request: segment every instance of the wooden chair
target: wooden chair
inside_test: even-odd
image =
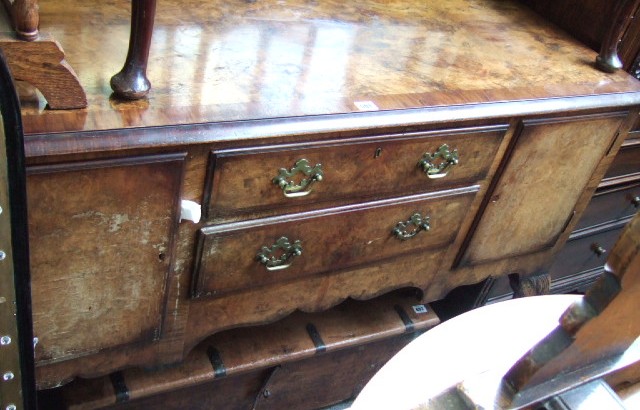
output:
[[[25,158],[20,108],[14,84],[2,51],[0,51],[0,251],[0,366],[2,377],[0,381],[0,409],[36,409],[36,404],[33,335],[31,320],[31,302],[27,220]]]
[[[37,0],[4,0],[4,4],[8,13],[15,35],[9,33],[3,25],[4,21],[0,17],[0,47],[12,73],[14,79],[26,82],[37,88],[46,99],[50,109],[72,109],[83,108],[87,106],[87,97],[76,73],[66,60],[64,50],[51,34],[39,32],[39,12]]]
[[[573,409],[600,399],[596,408],[623,408],[615,395],[601,379],[607,375],[640,361],[640,321],[637,316],[640,299],[640,213],[623,232],[607,261],[604,274],[584,296],[574,295],[541,296],[511,300],[471,311],[446,322],[421,336],[396,355],[368,384],[354,403],[353,410],[376,408],[463,409],[513,409],[522,408],[545,409]]]

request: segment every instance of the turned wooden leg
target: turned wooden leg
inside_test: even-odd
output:
[[[639,0],[618,0],[614,10],[614,16],[609,29],[602,43],[600,52],[596,59],[596,66],[601,70],[607,72],[614,72],[618,69],[622,68],[623,64],[618,55],[618,45],[623,35],[629,20],[638,6]]]
[[[550,291],[551,279],[548,273],[544,273],[542,274],[527,275],[513,274],[509,274],[509,283],[514,292],[514,298],[533,296],[544,295],[549,294]]]
[[[111,79],[111,86],[116,95],[128,99],[138,99],[143,97],[147,94],[151,87],[150,83],[146,76],[146,72],[151,41],[156,7],[156,0],[132,0],[131,25],[130,39],[128,52],[124,66],[120,72],[114,75]]]
[[[39,13],[37,0],[3,0],[11,16],[13,26],[19,38],[23,40],[32,41],[38,37]]]

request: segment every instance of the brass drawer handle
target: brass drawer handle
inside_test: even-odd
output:
[[[604,255],[607,251],[602,246],[597,243],[592,243],[590,249],[595,253],[597,257],[600,257]]]
[[[301,240],[295,240],[292,245],[287,237],[281,237],[271,247],[263,246],[260,251],[256,256],[256,260],[265,266],[267,270],[272,271],[285,269],[292,265],[293,258],[302,254]]]
[[[640,195],[638,195],[631,198],[631,203],[635,208],[639,208],[640,206]]]
[[[436,179],[445,177],[452,168],[454,166],[458,164],[459,160],[458,150],[451,151],[447,144],[442,144],[434,154],[428,152],[424,153],[422,158],[417,164],[430,179]]]
[[[405,222],[399,222],[393,230],[392,232],[395,236],[397,238],[401,240],[407,240],[412,238],[422,231],[430,231],[430,217],[426,216],[422,217],[420,213],[416,213],[410,217],[410,219]],[[408,230],[408,229],[412,224],[414,227]]]
[[[272,181],[273,183],[281,188],[285,197],[299,197],[307,195],[312,191],[312,185],[313,183],[322,181],[323,177],[322,164],[316,164],[313,168],[307,159],[300,159],[295,163],[294,167],[289,170],[282,168],[279,170],[278,174]],[[304,174],[307,178],[302,178],[298,184],[294,179],[290,179],[300,173]]]

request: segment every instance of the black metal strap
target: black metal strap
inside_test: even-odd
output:
[[[128,401],[130,397],[128,388],[126,385],[123,373],[121,372],[115,372],[110,375],[110,379],[115,393],[116,399],[116,403],[120,403]]]
[[[414,323],[403,308],[399,305],[395,305],[394,308],[398,314],[403,323],[405,327],[405,332],[410,333],[415,331],[415,327]]]
[[[308,333],[316,348],[316,354],[320,353],[324,353],[326,350],[326,346],[316,327],[312,323],[308,323],[306,327]]]
[[[209,346],[207,350],[207,355],[212,366],[214,371],[214,377],[217,378],[226,376],[226,368],[219,352],[215,347]]]

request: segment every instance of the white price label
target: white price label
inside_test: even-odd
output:
[[[428,311],[425,305],[413,305],[412,307],[414,311],[416,314],[420,314],[427,313]]]
[[[380,109],[378,107],[374,102],[370,101],[355,101],[354,104],[360,111],[376,111]]]

